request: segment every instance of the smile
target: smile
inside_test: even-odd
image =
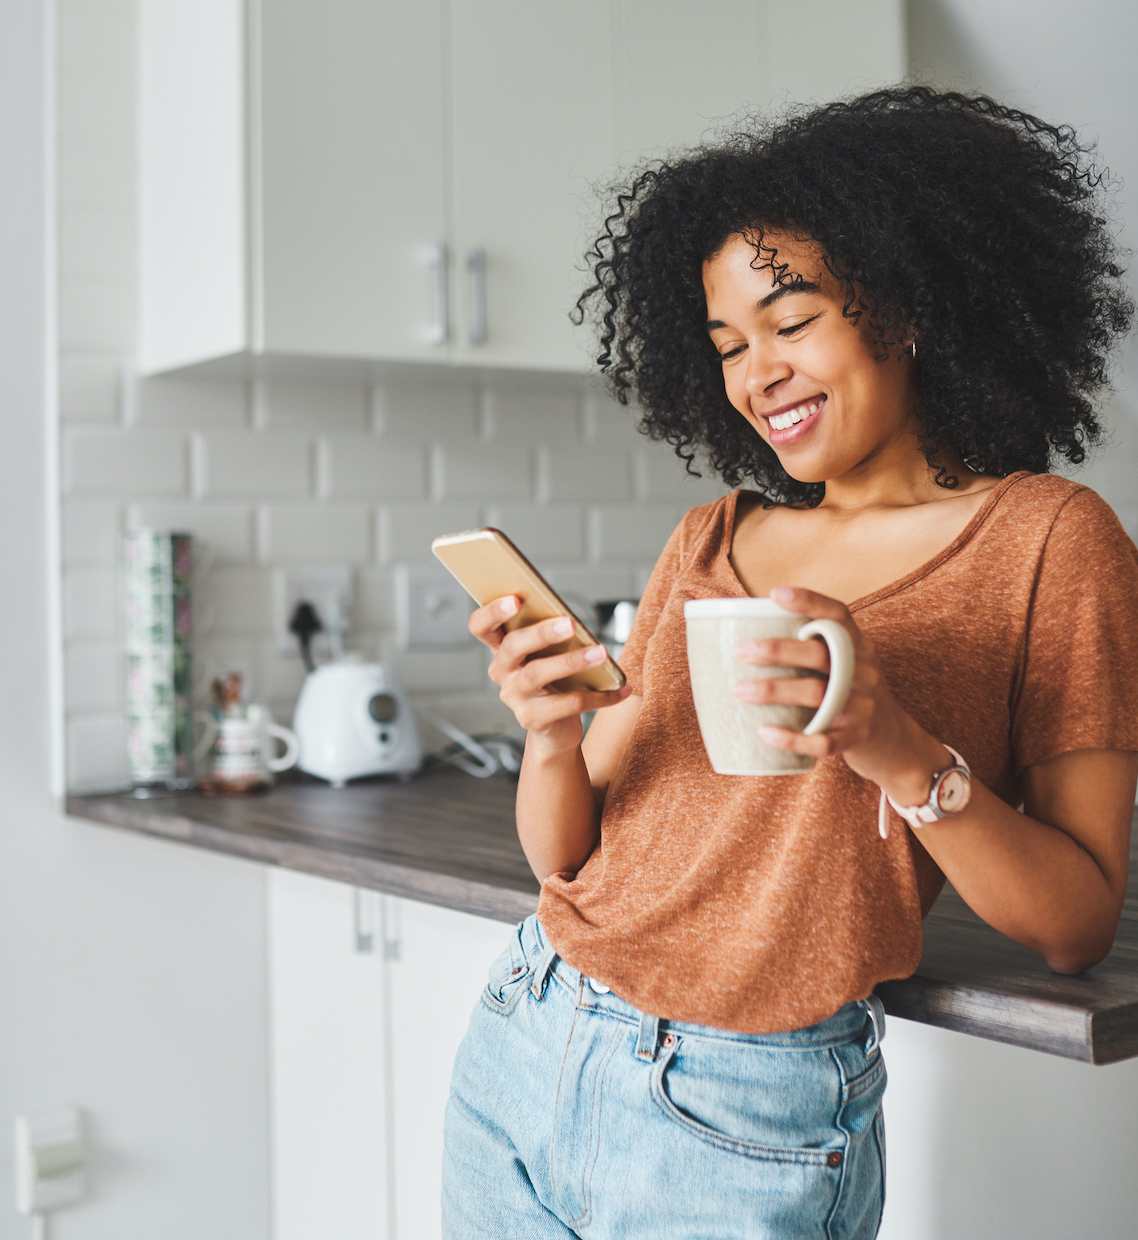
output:
[[[789,410],[768,417],[768,424],[772,431],[787,430],[817,412],[825,402],[826,397],[822,396],[805,402]]]

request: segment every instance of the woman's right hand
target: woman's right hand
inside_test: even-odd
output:
[[[520,607],[518,598],[509,596],[494,600],[472,613],[468,627],[473,636],[494,651],[488,675],[500,688],[500,697],[529,735],[527,747],[536,743],[548,753],[571,751],[580,746],[583,733],[581,714],[615,704],[630,696],[629,686],[609,691],[575,690],[563,692],[552,683],[601,664],[608,655],[602,644],[564,653],[541,656],[541,652],[568,639],[575,630],[571,617],[559,617],[507,632],[504,626]]]

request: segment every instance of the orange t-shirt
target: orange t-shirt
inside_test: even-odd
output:
[[[737,498],[736,493],[690,511],[670,538],[647,586],[622,663],[634,692],[643,697],[639,718],[607,794],[597,848],[578,874],[553,874],[543,886],[538,916],[562,958],[645,1012],[745,1032],[785,1031],[818,1022],[887,979],[910,976],[921,958],[922,922],[945,878],[911,831],[894,814],[888,840],[877,835],[878,786],[853,773],[840,756],[819,760],[808,774],[771,777],[726,776],[713,773],[701,740],[689,683],[683,603],[692,598],[746,596],[728,560]],[[934,736],[961,752],[976,777],[1011,805],[1020,805],[1023,768],[1083,748],[1138,749],[1138,552],[1109,507],[1093,491],[1055,476],[1017,473],[999,483],[958,538],[920,569],[850,605],[858,626],[873,640],[889,684],[901,705]]]

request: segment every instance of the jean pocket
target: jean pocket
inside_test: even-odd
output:
[[[483,1002],[491,1011],[504,1015],[512,1011],[524,993],[532,970],[524,951],[521,934],[523,926],[519,925],[514,931],[506,948],[491,966],[482,995]]]
[[[846,1077],[842,1089],[842,1107],[839,1126],[853,1138],[869,1130],[880,1113],[887,1080],[886,1067],[880,1050],[874,1052],[870,1064],[856,1075]],[[863,1059],[859,1048],[850,1047],[849,1051]],[[843,1076],[847,1071],[847,1065],[843,1062]]]
[[[686,1046],[682,1037],[669,1033],[650,1077],[651,1098],[663,1115],[692,1136],[719,1149],[753,1159],[770,1162],[840,1168],[844,1160],[844,1137],[835,1124],[840,1084],[839,1068],[827,1052],[794,1052],[697,1040]]]

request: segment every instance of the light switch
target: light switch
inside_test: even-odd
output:
[[[467,625],[474,604],[467,592],[441,564],[400,565],[396,573],[397,636],[400,647],[460,646],[471,640]]]

